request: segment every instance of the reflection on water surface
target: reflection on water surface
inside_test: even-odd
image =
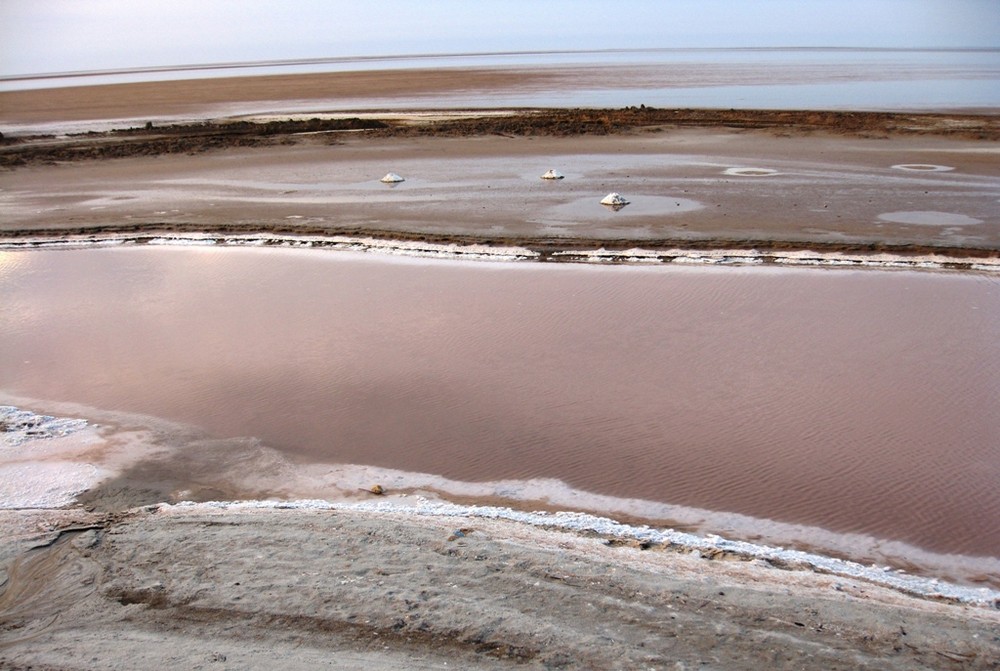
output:
[[[0,388],[12,394],[152,415],[196,425],[220,437],[253,436],[299,460],[376,465],[470,481],[549,476],[589,492],[710,509],[897,539],[938,551],[1000,556],[1000,324],[1000,282],[984,276],[909,272],[822,271],[755,268],[601,267],[423,261],[316,251],[163,248],[6,252],[0,276]]]

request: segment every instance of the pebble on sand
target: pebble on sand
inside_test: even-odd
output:
[[[564,175],[555,170],[550,169],[541,176],[542,179],[551,180],[557,180],[564,179]]]
[[[403,177],[393,172],[389,172],[383,177],[379,180],[384,183],[397,183],[405,181]]]

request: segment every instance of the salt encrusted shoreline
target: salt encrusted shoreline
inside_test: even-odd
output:
[[[864,268],[891,270],[895,269],[1000,273],[1000,257],[964,257],[935,254],[905,255],[879,253],[815,252],[805,244],[801,250],[711,249],[684,248],[648,249],[637,247],[623,250],[593,249],[575,249],[544,253],[516,245],[438,243],[400,239],[396,240],[359,236],[304,236],[271,234],[221,235],[191,233],[119,235],[118,234],[60,237],[34,237],[0,238],[0,250],[65,249],[107,246],[153,245],[158,246],[207,246],[305,248],[377,253],[401,256],[490,261],[521,261],[608,264],[649,264],[758,266],[764,265]]]
[[[886,566],[865,566],[856,562],[815,553],[724,538],[716,534],[699,535],[670,529],[622,523],[610,518],[577,511],[544,512],[516,510],[508,507],[458,504],[416,496],[411,498],[360,502],[322,499],[218,501],[198,503],[187,501],[174,504],[157,504],[162,509],[193,509],[231,511],[289,509],[388,513],[406,516],[503,520],[536,528],[590,534],[633,542],[644,548],[654,547],[712,558],[725,555],[744,560],[760,560],[779,568],[804,570],[865,581],[912,596],[942,600],[988,608],[1000,608],[1000,592],[986,587],[963,586],[936,579],[910,575]],[[88,427],[87,420],[49,416],[6,405],[0,407],[0,448],[14,449],[32,441],[39,444],[48,439],[63,437]],[[65,480],[66,473],[51,473],[44,469],[19,485],[45,491],[45,496],[26,508],[51,509],[70,506],[81,486],[90,487],[104,478],[93,465],[79,463],[93,471],[82,486],[76,478]],[[53,499],[55,489],[72,489]],[[24,454],[25,466],[30,465],[31,452]]]
[[[913,596],[951,601],[971,605],[1000,609],[1000,591],[956,585],[938,580],[909,575],[887,567],[865,566],[852,561],[805,552],[729,539],[713,534],[701,536],[671,529],[658,529],[621,523],[609,518],[573,511],[546,512],[542,511],[527,512],[496,506],[462,505],[416,497],[416,504],[405,504],[393,501],[363,502],[336,502],[321,500],[278,501],[268,500],[230,502],[178,503],[177,508],[229,510],[264,509],[349,510],[444,518],[499,519],[539,528],[585,533],[634,541],[644,547],[656,546],[713,557],[728,553],[744,560],[759,559],[780,568],[810,570],[821,573],[863,580]]]

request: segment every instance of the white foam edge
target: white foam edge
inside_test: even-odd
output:
[[[61,239],[37,238],[0,239],[0,250],[63,249],[140,244],[160,246],[248,246],[286,248],[310,248],[379,253],[390,255],[473,260],[506,261],[538,259],[539,253],[523,247],[449,243],[445,244],[415,241],[380,239],[368,237],[336,236],[303,236],[260,234],[233,236],[234,235],[189,234],[164,234],[153,236],[76,236]]]
[[[553,252],[551,256],[563,260],[590,263],[669,263],[685,265],[761,265],[769,263],[797,266],[820,266],[866,268],[943,270],[953,268],[957,265],[981,272],[1000,272],[1000,258],[953,257],[935,254],[908,256],[900,256],[886,253],[870,254],[855,254],[840,252],[782,251],[731,249],[716,249],[706,250],[674,248],[663,250],[636,248],[621,250],[609,250],[603,247],[595,250],[572,250]]]
[[[306,236],[266,234],[224,235],[186,233],[179,234],[116,236],[74,236],[66,238],[0,238],[0,250],[54,249],[147,244],[162,246],[245,246],[329,249],[403,256],[492,261],[542,261],[540,252],[517,246],[499,246],[475,244],[439,243],[346,236]],[[922,270],[952,270],[1000,273],[1000,258],[954,257],[934,254],[902,256],[885,253],[868,254],[836,252],[748,250],[742,249],[688,249],[674,248],[661,250],[637,248],[610,250],[602,247],[590,250],[569,250],[552,252],[550,257],[556,261],[602,264],[623,263],[634,264],[723,265],[758,266],[768,264],[800,266]]]
[[[312,499],[287,501],[263,500],[232,502],[184,502],[160,505],[161,509],[249,510],[260,509],[338,510],[436,517],[477,518],[505,520],[531,526],[574,532],[589,532],[611,537],[631,539],[658,545],[679,547],[694,552],[723,551],[751,559],[757,559],[792,567],[798,566],[821,573],[862,580],[914,596],[949,600],[965,604],[986,607],[1000,607],[1000,592],[986,587],[968,587],[902,573],[887,567],[867,566],[847,560],[799,551],[728,539],[710,534],[703,537],[675,530],[623,524],[612,519],[579,512],[524,512],[505,507],[466,505],[417,498],[417,504],[402,504],[394,501],[342,502]]]

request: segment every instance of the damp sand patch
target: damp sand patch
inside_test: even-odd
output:
[[[705,208],[704,204],[693,199],[666,196],[640,195],[625,197],[617,193],[611,193],[602,198],[597,196],[586,196],[546,208],[530,218],[532,222],[547,224],[568,224],[597,221],[620,221],[635,217],[670,216],[698,211]]]
[[[949,172],[955,170],[955,168],[951,166],[931,164],[897,164],[890,167],[894,168],[892,169],[915,172]]]
[[[732,167],[724,170],[723,174],[730,176],[753,177],[767,177],[781,174],[777,170],[765,168],[745,167]]]
[[[930,211],[897,211],[878,215],[879,220],[892,223],[922,226],[942,226],[955,227],[974,226],[984,223],[983,220],[957,213]]]

